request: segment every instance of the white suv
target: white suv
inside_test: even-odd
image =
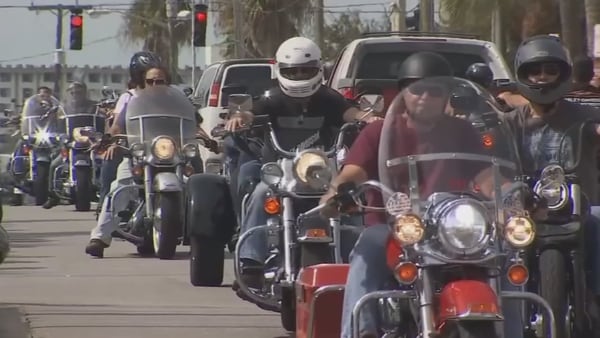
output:
[[[194,91],[194,102],[199,108],[199,112],[203,120],[201,127],[208,133],[219,124],[223,123],[222,114],[227,112],[227,95],[223,93],[229,87],[237,87],[242,86],[246,88],[247,93],[255,97],[262,95],[265,91],[277,84],[274,72],[274,59],[238,59],[236,60],[226,60],[215,63],[205,69]],[[220,173],[222,168],[222,154],[215,154],[201,146],[201,154],[204,166],[204,171],[208,173]]]
[[[339,92],[347,98],[352,99],[364,92],[383,95],[387,107],[398,91],[397,84],[397,74],[400,66],[407,57],[416,52],[425,51],[437,52],[446,58],[452,66],[457,77],[463,77],[468,67],[474,63],[481,62],[489,65],[494,74],[494,79],[500,83],[513,81],[513,77],[508,66],[495,45],[488,41],[479,40],[474,36],[446,33],[405,32],[399,33],[393,32],[368,33],[362,38],[353,41],[342,50],[333,66],[327,85]]]

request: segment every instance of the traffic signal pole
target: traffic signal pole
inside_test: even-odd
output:
[[[61,4],[53,5],[29,6],[29,10],[34,11],[53,11],[57,18],[55,44],[55,56],[54,60],[55,64],[54,66],[55,74],[53,94],[59,99],[61,99],[62,95],[61,91],[64,87],[66,83],[66,74],[63,70],[63,67],[66,66],[65,57],[62,40],[63,30],[63,20],[64,10],[70,10],[75,9],[88,10],[94,7],[90,5],[69,5],[65,6]]]

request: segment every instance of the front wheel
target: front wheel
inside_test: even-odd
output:
[[[557,337],[570,337],[570,328],[567,324],[568,320],[567,317],[569,304],[568,297],[568,291],[569,287],[567,282],[568,274],[567,264],[565,257],[561,251],[553,249],[548,249],[541,252],[539,256],[539,268],[540,278],[539,292],[540,296],[548,302],[554,314],[556,321]],[[542,330],[544,338],[549,336],[548,328],[549,324],[546,320],[543,320],[543,328]],[[542,318],[547,318],[546,314],[542,312]]]
[[[76,167],[76,172],[77,182],[76,180],[75,207],[76,211],[89,211],[91,208],[92,186],[91,181],[91,167]]]
[[[495,322],[485,321],[449,321],[444,327],[441,337],[446,338],[499,338],[500,336],[496,329]]]
[[[48,189],[49,171],[49,163],[45,162],[38,162],[36,170],[36,176],[33,183],[34,189],[33,188],[35,200],[36,205],[43,205],[47,201],[49,193]]]
[[[155,193],[153,227],[153,246],[157,257],[161,259],[172,259],[175,255],[177,246],[179,242],[179,237],[181,232],[183,219],[182,214],[183,214],[180,201],[181,193],[177,192],[171,192],[167,193]]]

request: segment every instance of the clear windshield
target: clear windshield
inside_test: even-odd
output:
[[[21,125],[21,131],[22,135],[34,135],[41,132],[52,133],[64,133],[65,129],[65,113],[60,103],[56,98],[52,97],[48,100],[43,100],[40,95],[35,95],[26,100],[23,106]],[[45,116],[47,112],[54,107],[58,107],[54,113]]]
[[[498,212],[502,207],[503,186],[507,186],[522,172],[514,137],[491,94],[472,82],[462,79],[450,77],[437,77],[424,79],[413,83],[396,96],[388,109],[383,125],[379,150],[379,174],[381,182],[391,190],[383,196],[389,205],[392,192],[406,194],[410,200],[411,211],[421,215],[427,206],[437,197],[448,193],[469,194]]]
[[[150,86],[140,91],[137,97],[132,98],[127,107],[126,116],[126,125],[129,144],[142,142],[147,143],[151,142],[155,137],[163,135],[173,137],[177,143],[182,145],[192,141],[195,135],[196,129],[195,117],[196,111],[194,107],[186,96],[180,91],[174,88],[167,86]]]

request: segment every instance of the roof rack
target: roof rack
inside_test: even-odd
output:
[[[426,36],[437,37],[452,37],[456,38],[477,39],[481,38],[477,35],[461,33],[443,32],[433,32],[411,31],[382,31],[380,32],[366,32],[362,34],[362,37],[368,37],[399,36]]]

